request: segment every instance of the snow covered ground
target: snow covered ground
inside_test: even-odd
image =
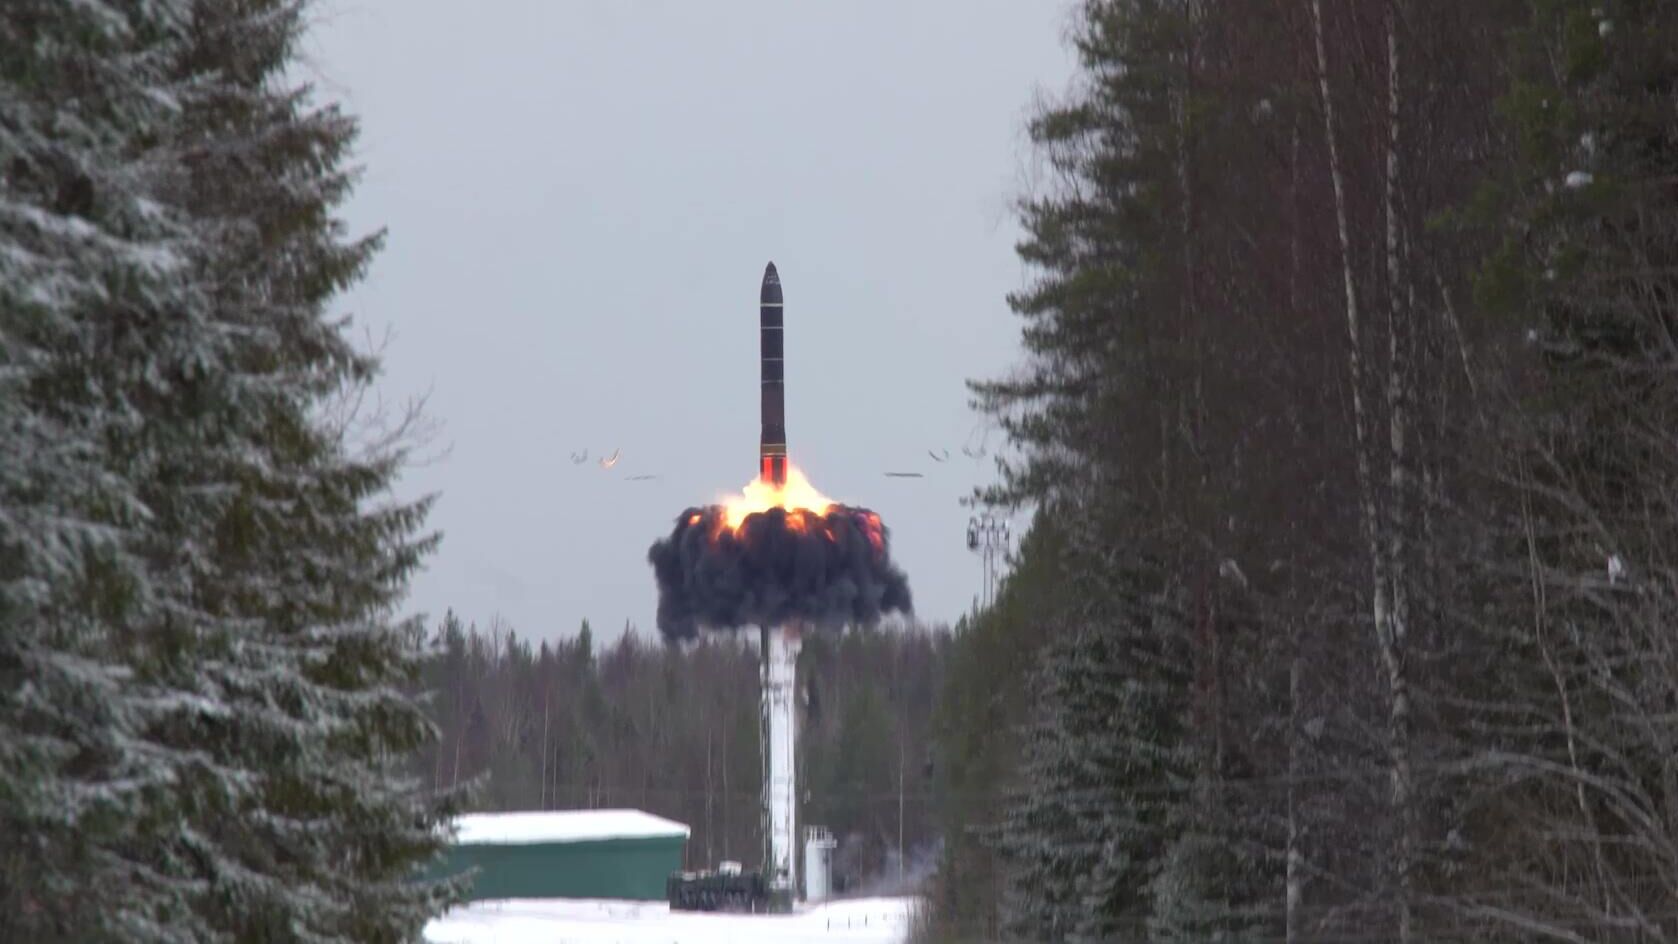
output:
[[[848,944],[901,944],[906,938],[916,898],[868,898],[824,903],[786,915],[748,915],[672,912],[666,903],[570,899],[517,899],[477,903],[451,912],[425,927],[425,939],[436,944],[749,944],[791,944],[841,942]]]

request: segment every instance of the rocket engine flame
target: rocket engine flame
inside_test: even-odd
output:
[[[692,638],[702,629],[725,629],[753,625],[770,626],[795,621],[818,628],[872,623],[888,612],[913,611],[907,578],[889,559],[889,534],[876,512],[835,502],[820,494],[796,468],[788,466],[786,485],[779,487],[760,479],[748,485],[744,493],[723,503],[689,509],[679,516],[670,535],[656,542],[648,552],[659,588],[658,626],[662,634],[671,639]]]
[[[762,513],[776,507],[790,511],[810,511],[823,516],[837,503],[821,494],[798,468],[789,463],[786,468],[786,481],[779,486],[762,476],[745,485],[742,495],[724,499],[719,504],[724,508],[727,527],[731,530],[737,530],[749,515]]]

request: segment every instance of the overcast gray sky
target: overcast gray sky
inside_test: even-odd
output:
[[[498,614],[523,635],[546,639],[572,633],[584,617],[609,638],[627,621],[654,636],[655,586],[644,554],[684,508],[735,492],[755,474],[758,435],[757,290],[764,263],[774,260],[785,284],[788,436],[791,455],[826,495],[880,511],[923,620],[955,620],[979,592],[980,562],[963,545],[969,511],[957,502],[994,469],[961,453],[981,440],[962,381],[1003,371],[1018,358],[1018,327],[1004,296],[1022,284],[1011,201],[1028,187],[1031,156],[1022,128],[1034,97],[1064,89],[1073,61],[1063,44],[1066,0],[987,0],[802,2],[662,0],[323,0],[307,51],[310,77],[361,119],[364,179],[345,212],[353,232],[389,227],[388,245],[367,279],[339,304],[364,328],[393,330],[381,392],[390,400],[426,393],[448,455],[405,476],[402,494],[441,493],[431,523],[445,533],[441,550],[413,583],[410,605],[438,617],[449,607],[482,625]],[[617,449],[622,458],[609,472],[594,460]],[[884,471],[922,471],[923,479],[885,478]]]

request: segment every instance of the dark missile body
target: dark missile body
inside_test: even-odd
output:
[[[749,626],[776,626],[791,622],[815,629],[874,624],[887,612],[913,612],[907,578],[890,559],[888,535],[878,516],[864,508],[836,504],[823,511],[777,507],[747,515],[737,527],[728,524],[727,510],[721,505],[688,508],[677,518],[669,535],[654,542],[648,553],[659,591],[657,625],[667,640],[691,639],[703,629],[726,630]],[[782,287],[773,262],[765,270],[760,293],[761,425],[760,479],[784,486],[788,472],[785,425]]]
[[[761,398],[760,478],[777,486],[786,484],[787,456],[785,422],[783,297],[781,284],[774,264],[770,261],[763,276],[760,292],[760,350]]]

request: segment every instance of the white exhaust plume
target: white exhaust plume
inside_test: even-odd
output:
[[[796,740],[795,691],[796,665],[801,642],[797,625],[781,625],[762,629],[762,723],[764,742],[764,833],[766,844],[764,872],[771,891],[795,892],[797,887],[796,856],[796,804],[795,751]]]

